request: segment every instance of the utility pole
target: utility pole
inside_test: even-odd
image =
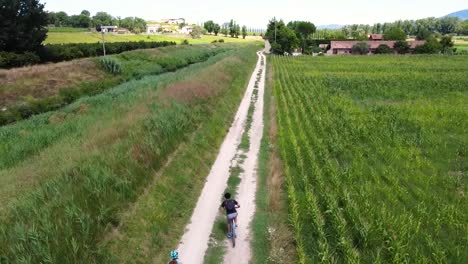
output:
[[[277,32],[276,34],[277,30],[276,17],[274,17],[275,25],[275,45],[277,41],[276,42],[277,36],[276,38],[277,34]]]
[[[103,55],[106,56],[105,42],[104,31],[102,24],[101,26],[102,39],[103,43]]]

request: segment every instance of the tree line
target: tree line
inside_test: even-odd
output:
[[[321,40],[325,40],[323,43],[329,44],[330,40],[367,40],[370,33],[383,33],[384,40],[392,40],[396,41],[394,47],[390,47],[383,45],[377,49],[376,53],[384,54],[385,53],[393,53],[392,48],[399,54],[404,54],[410,52],[410,45],[406,40],[409,34],[401,27],[402,23],[396,23],[389,25],[385,25],[384,30],[376,24],[372,27],[381,31],[363,31],[358,34],[352,33],[358,31],[360,27],[354,27],[354,25],[341,29],[341,38],[337,38],[337,35],[325,35],[324,38],[318,39],[316,27],[313,23],[306,21],[292,21],[286,24],[281,20],[277,21],[274,17],[268,24],[265,37],[271,44],[271,51],[276,54],[292,53],[294,49],[300,48],[303,54],[317,53],[322,51],[318,46]],[[454,43],[450,34],[443,35],[436,31],[439,35],[435,34],[424,27],[424,31],[420,26],[420,31],[415,31],[417,40],[426,40],[425,44],[416,47],[412,52],[421,54],[426,53],[440,53],[449,54],[455,52]],[[369,46],[365,41],[357,44],[353,48],[353,53],[358,54],[366,54],[370,51]],[[344,32],[348,32],[348,27],[354,30],[349,34],[345,36]],[[444,18],[439,21],[455,21],[457,20]],[[449,28],[445,26],[439,26],[445,29]],[[460,28],[459,23],[456,28]]]
[[[221,25],[220,25],[216,23],[211,20],[207,21],[203,24],[204,29],[210,34],[214,33],[213,34],[217,37],[219,33],[224,34],[226,38],[228,35],[234,38],[239,38],[237,37],[241,36],[245,39],[248,33],[247,27],[245,25],[241,27],[240,25],[236,23],[237,22],[232,19],[228,22],[226,22]]]
[[[146,22],[144,19],[136,17],[129,17],[123,18],[119,17],[115,17],[105,12],[97,12],[92,18],[89,11],[84,10],[78,15],[73,15],[69,16],[67,13],[62,11],[58,12],[47,12],[47,22],[49,26],[62,27],[84,28],[88,28],[104,26],[116,26],[120,27],[125,28],[135,33],[140,33],[146,31]]]
[[[386,34],[396,28],[401,29],[404,34],[408,36],[415,36],[417,39],[422,40],[426,39],[430,35],[444,35],[449,34],[468,35],[468,20],[461,20],[455,17],[446,17],[440,18],[431,17],[415,20],[399,20],[394,22],[384,23],[377,23],[372,25],[366,24],[359,24],[347,25],[339,29],[323,29],[316,32],[313,37],[317,39],[325,39],[342,40],[351,39],[362,40],[366,39],[369,34]]]

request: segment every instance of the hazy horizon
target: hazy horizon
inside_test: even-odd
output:
[[[85,9],[90,11],[92,15],[99,11],[105,11],[114,16],[126,17],[135,16],[150,20],[157,20],[165,18],[177,18],[182,17],[191,23],[199,23],[209,20],[213,20],[218,23],[226,22],[232,18],[242,25],[255,28],[265,28],[269,20],[273,17],[287,21],[294,20],[305,20],[310,21],[317,25],[340,24],[370,24],[395,21],[401,19],[418,19],[428,17],[440,17],[463,9],[467,9],[468,5],[458,0],[446,0],[441,7],[440,1],[428,0],[415,0],[408,3],[404,0],[355,0],[351,1],[341,0],[335,0],[333,4],[321,2],[316,3],[304,0],[293,0],[286,3],[276,0],[260,0],[254,1],[240,0],[236,1],[208,0],[198,2],[186,0],[158,2],[147,0],[140,0],[126,1],[116,0],[111,3],[100,2],[88,0],[75,1],[53,0],[40,0],[41,3],[45,3],[45,9],[49,11],[65,11],[68,15],[78,14]]]

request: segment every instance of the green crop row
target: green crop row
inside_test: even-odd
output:
[[[389,262],[402,263],[459,263],[468,258],[466,218],[468,214],[466,192],[467,149],[466,124],[468,117],[468,80],[464,76],[468,68],[465,58],[432,56],[410,57],[383,57],[366,58],[300,58],[272,57],[274,77],[274,88],[278,117],[280,150],[283,161],[290,207],[290,220],[295,233],[297,252],[301,263],[385,263]]]

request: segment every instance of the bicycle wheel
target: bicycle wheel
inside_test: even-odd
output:
[[[235,247],[235,245],[236,233],[234,220],[232,220],[231,223],[231,238],[233,247]]]

